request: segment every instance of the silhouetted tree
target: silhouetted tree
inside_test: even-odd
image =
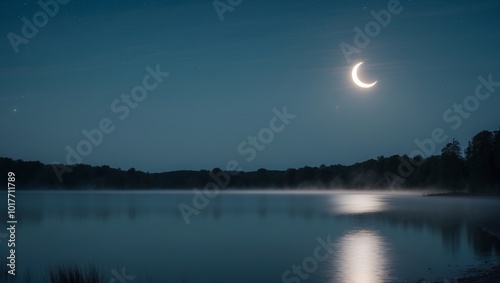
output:
[[[464,177],[465,171],[465,166],[463,158],[461,154],[462,150],[459,142],[454,138],[450,143],[446,144],[441,151],[440,169],[439,172],[440,185],[446,188],[453,190],[454,192],[458,189],[463,188]]]
[[[494,136],[492,132],[488,131],[482,131],[474,136],[471,141],[469,141],[467,149],[465,150],[466,156],[466,163],[470,182],[474,191],[483,190],[491,187],[494,182],[494,166]]]
[[[297,170],[292,168],[290,168],[286,170],[284,174],[285,176],[284,175],[285,186],[290,187],[291,187],[295,186],[296,182],[295,178]]]
[[[494,147],[494,175],[495,185],[498,191],[500,191],[500,127],[499,130],[494,132],[494,143],[493,141]]]

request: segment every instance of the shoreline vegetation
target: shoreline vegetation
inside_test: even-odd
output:
[[[0,283],[20,282],[29,283],[35,282],[40,283],[46,282],[55,283],[106,283],[114,281],[108,278],[105,273],[95,265],[91,264],[87,265],[73,265],[67,264],[65,265],[53,266],[49,268],[47,274],[43,275],[34,275],[29,269],[23,276],[22,274],[20,280],[15,279],[7,274],[4,266],[0,267],[0,272],[2,272],[2,276],[0,276]],[[467,274],[458,278],[449,279],[434,281],[419,280],[416,283],[495,283],[500,283],[500,265],[498,265],[485,270],[481,269],[474,269],[467,271]],[[186,276],[182,279],[181,283],[188,283],[189,281]],[[141,281],[142,282],[160,283],[157,281],[149,280]]]
[[[455,196],[500,194],[500,128],[496,131],[482,131],[472,137],[464,151],[458,141],[454,139],[443,147],[440,155],[430,155],[438,150],[434,142],[423,140],[419,152],[427,153],[428,157],[403,155],[383,156],[350,165],[322,165],[318,167],[306,166],[298,169],[276,170],[259,169],[253,172],[244,172],[241,167],[235,165],[231,168],[193,171],[186,170],[158,173],[143,172],[132,168],[125,170],[108,166],[95,166],[80,164],[71,165],[55,164],[49,165],[36,161],[15,160],[5,157],[0,158],[0,173],[5,175],[10,171],[16,173],[16,184],[20,187],[36,189],[55,189],[60,190],[91,189],[95,190],[106,189],[185,189],[202,188],[208,186],[216,187],[222,190],[226,188],[237,189],[306,189],[310,188],[321,189],[343,188],[350,189],[385,188],[418,189],[439,188]],[[434,196],[443,194],[429,194]]]

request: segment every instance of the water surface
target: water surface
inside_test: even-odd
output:
[[[342,283],[397,282],[446,279],[451,280],[472,268],[485,268],[500,263],[500,243],[479,228],[495,222],[500,214],[500,199],[423,197],[417,194],[368,192],[284,192],[222,193],[210,200],[208,206],[190,217],[190,224],[186,223],[178,208],[180,203],[191,205],[194,194],[190,192],[17,192],[18,223],[17,234],[18,271],[29,266],[32,271],[42,273],[61,263],[96,264],[111,281],[113,277],[113,269],[135,276],[134,282],[198,282],[317,282]],[[326,248],[320,245],[320,241],[333,243]],[[293,269],[293,265],[300,267],[300,273]]]

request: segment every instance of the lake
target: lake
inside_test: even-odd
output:
[[[411,193],[365,191],[308,192],[278,191],[252,192],[224,192],[211,199],[207,207],[192,215],[188,225],[178,209],[180,203],[192,205],[193,193],[176,191],[76,192],[17,192],[16,200],[18,221],[16,234],[17,272],[22,274],[28,267],[34,274],[47,274],[50,269],[61,264],[95,264],[111,282],[232,282],[236,283],[291,282],[367,283],[374,282],[414,282],[420,280],[452,280],[473,268],[485,269],[500,263],[500,242],[482,230],[483,225],[498,225],[500,213],[500,199],[447,197],[423,197],[419,194]],[[1,243],[1,263],[5,264],[6,245]],[[6,209],[2,201],[2,212]]]

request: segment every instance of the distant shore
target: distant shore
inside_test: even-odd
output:
[[[438,193],[433,193],[423,194],[423,196],[431,197],[440,196],[473,196],[475,195],[467,192],[440,192]]]
[[[460,192],[439,192],[435,193],[431,193],[423,194],[423,196],[430,197],[500,197],[500,194],[496,193],[497,192],[487,193],[480,193]]]

